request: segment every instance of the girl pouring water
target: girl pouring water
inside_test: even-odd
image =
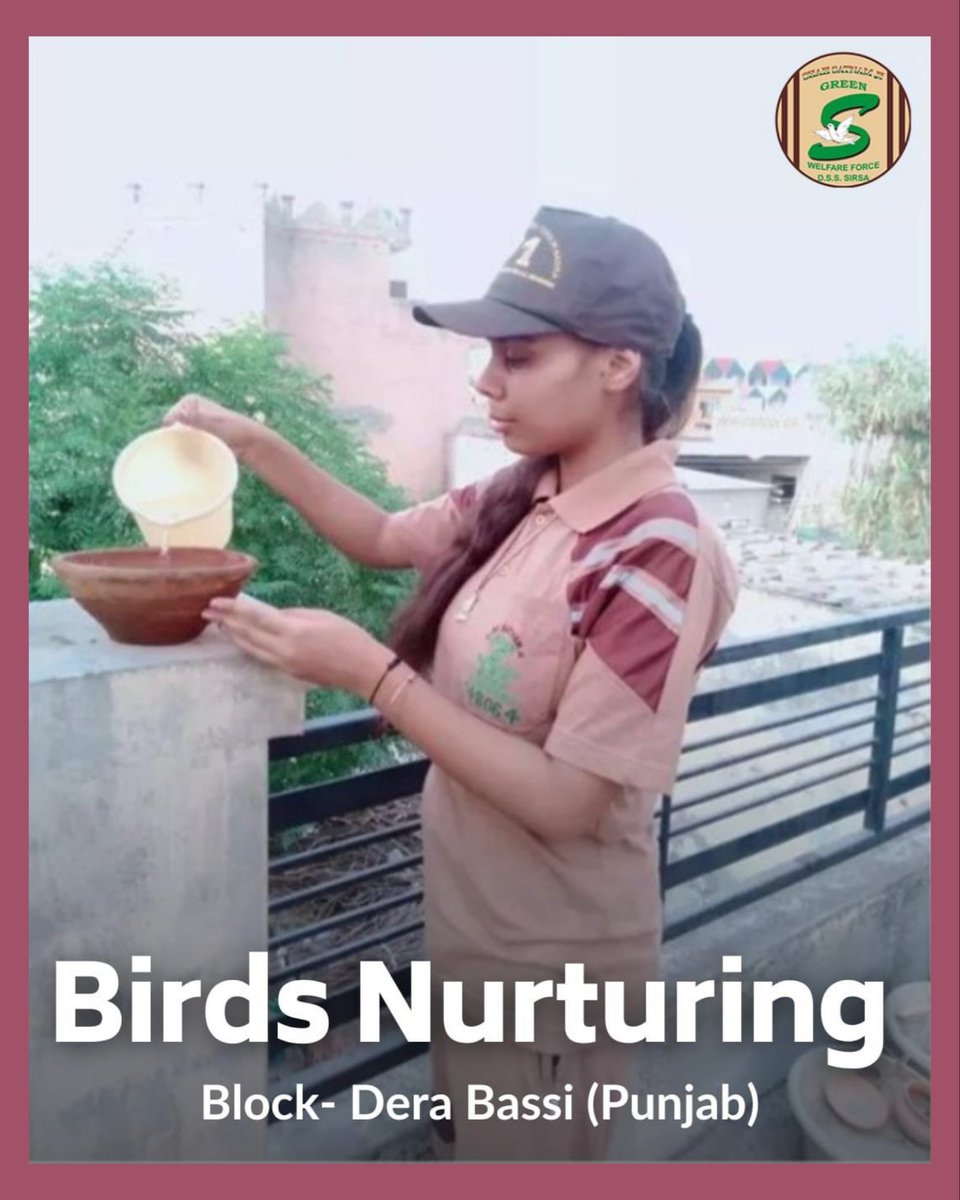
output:
[[[468,1006],[481,1013],[485,981],[560,980],[566,963],[582,964],[589,981],[621,980],[640,1006],[644,983],[657,975],[662,922],[654,816],[658,797],[673,787],[688,707],[695,684],[733,609],[737,580],[722,543],[676,479],[674,438],[685,421],[701,365],[701,340],[663,251],[645,233],[613,219],[544,207],[481,299],[414,308],[417,321],[490,342],[490,360],[474,386],[488,401],[490,423],[519,460],[485,481],[391,515],[320,470],[274,432],[199,396],[184,397],[167,416],[214,432],[342,553],[370,567],[418,569],[419,589],[397,617],[388,646],[343,616],[320,610],[280,610],[246,597],[212,601],[208,615],[242,650],[313,685],[353,691],[432,760],[422,800],[425,941],[434,981],[461,980]],[[632,1049],[604,1038],[585,1044],[568,1039],[559,1004],[546,1000],[537,1007],[533,1042],[507,1041],[463,1044],[438,1035],[431,1044],[433,1091],[451,1096],[453,1120],[437,1127],[437,1152],[463,1159],[602,1159],[611,1131],[590,1122],[585,1099],[592,1083],[641,1083]],[[469,1109],[470,1087],[492,1089],[493,1095],[572,1095],[572,1118],[513,1121],[476,1117]]]

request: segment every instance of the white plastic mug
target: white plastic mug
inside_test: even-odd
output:
[[[118,456],[113,469],[113,487],[120,501],[133,515],[147,544],[153,546],[190,546],[224,548],[230,540],[233,522],[233,497],[239,474],[236,456],[222,440],[207,432],[180,423],[143,434],[129,444]]]

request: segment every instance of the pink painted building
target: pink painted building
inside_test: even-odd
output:
[[[371,450],[387,463],[390,476],[416,499],[435,494],[447,486],[447,446],[464,417],[475,414],[468,384],[469,340],[418,325],[412,318],[405,285],[391,279],[392,254],[409,246],[409,210],[374,209],[355,220],[352,205],[344,204],[336,216],[318,203],[295,217],[292,196],[270,200],[264,211],[264,316],[267,327],[286,335],[291,357],[330,379],[335,406],[355,420],[367,436]]]

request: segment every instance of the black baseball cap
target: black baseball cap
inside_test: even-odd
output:
[[[684,319],[685,303],[668,260],[656,242],[640,230],[618,220],[565,209],[542,207],[535,215],[520,244],[499,271],[483,299],[414,306],[413,317],[422,324],[441,327],[463,335],[490,340],[566,332],[596,343],[671,355]]]

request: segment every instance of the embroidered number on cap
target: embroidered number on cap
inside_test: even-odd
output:
[[[526,268],[530,266],[534,254],[542,239],[539,237],[533,237],[523,242],[517,255],[513,262],[515,266]]]

